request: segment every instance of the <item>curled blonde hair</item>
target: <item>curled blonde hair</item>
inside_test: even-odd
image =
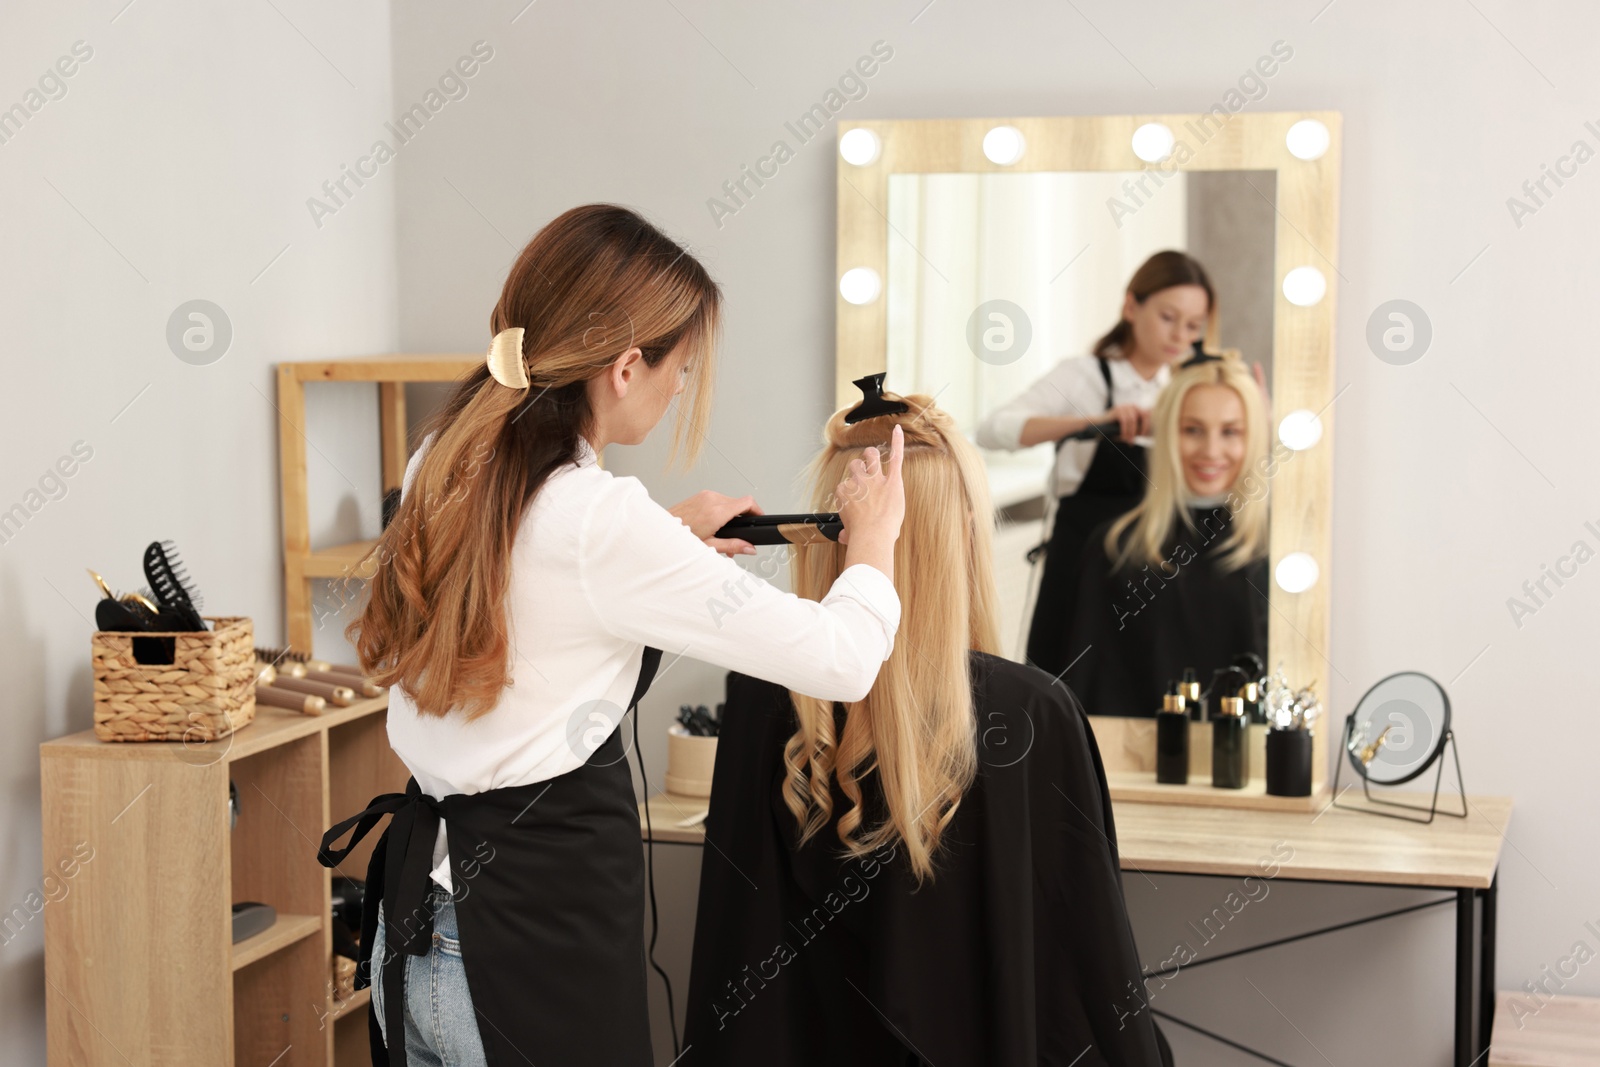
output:
[[[939,839],[977,773],[976,725],[970,671],[971,650],[1000,654],[991,549],[994,518],[984,466],[975,448],[928,395],[884,396],[907,402],[910,411],[846,424],[843,409],[832,416],[824,431],[825,447],[808,468],[814,509],[835,510],[831,494],[863,447],[877,447],[887,459],[892,428],[898,422],[904,433],[902,476],[906,498],[905,519],[895,549],[895,583],[903,614],[891,654],[865,699],[847,704],[843,730],[836,736],[833,703],[791,691],[798,727],[785,746],[784,800],[800,825],[802,844],[831,820],[833,781],[852,804],[837,820],[836,835],[850,854],[859,856],[898,840],[918,881],[932,876]],[[797,595],[821,600],[844,568],[846,547],[830,543],[796,546],[792,573]],[[883,818],[869,825],[862,804],[862,780],[875,772],[884,802]]]
[[[1152,412],[1154,443],[1149,452],[1149,484],[1140,503],[1114,521],[1104,541],[1106,554],[1118,569],[1143,563],[1160,566],[1179,523],[1195,533],[1190,511],[1196,499],[1183,474],[1179,438],[1181,411],[1189,391],[1201,385],[1222,385],[1235,391],[1243,405],[1247,430],[1245,454],[1240,467],[1240,480],[1266,464],[1268,431],[1264,400],[1256,380],[1235,350],[1228,350],[1220,360],[1204,362],[1176,372],[1161,393]],[[1234,486],[1229,491],[1226,504],[1231,514],[1228,534],[1217,546],[1223,570],[1236,570],[1268,553],[1268,499],[1265,493],[1240,494]]]

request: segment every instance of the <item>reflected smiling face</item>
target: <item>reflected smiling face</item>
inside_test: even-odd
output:
[[[1131,293],[1125,296],[1123,315],[1132,325],[1134,345],[1138,351],[1154,361],[1170,363],[1189,353],[1195,340],[1204,336],[1210,307],[1206,291],[1199,285],[1186,284],[1174,286],[1151,293],[1142,303],[1136,301]]]
[[[1232,387],[1216,384],[1203,384],[1192,387],[1184,397],[1178,420],[1180,462],[1189,491],[1197,496],[1212,496],[1228,492],[1237,479],[1244,462],[1248,436],[1244,403]]]

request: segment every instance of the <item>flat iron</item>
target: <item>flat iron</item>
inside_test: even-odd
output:
[[[815,513],[760,515],[746,513],[732,519],[715,533],[714,537],[742,539],[754,545],[814,544],[827,540],[837,542],[844,527],[837,513]],[[878,372],[852,381],[863,393],[862,401],[846,413],[843,422],[853,424],[878,416],[910,412],[910,406],[904,402],[885,398],[881,392],[886,372]]]

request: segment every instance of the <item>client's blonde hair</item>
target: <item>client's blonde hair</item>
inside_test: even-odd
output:
[[[1265,406],[1259,385],[1235,350],[1228,350],[1221,359],[1197,364],[1176,372],[1160,394],[1152,413],[1154,443],[1149,452],[1148,486],[1140,503],[1113,523],[1104,541],[1105,551],[1117,569],[1142,563],[1161,565],[1179,523],[1194,531],[1190,509],[1196,499],[1183,474],[1179,440],[1182,405],[1190,390],[1202,385],[1222,385],[1231,389],[1240,397],[1246,421],[1246,445],[1238,481],[1243,481],[1263,465],[1268,448]],[[1224,570],[1235,570],[1265,555],[1268,550],[1268,501],[1265,493],[1241,493],[1236,482],[1228,491],[1226,505],[1232,514],[1228,535],[1216,546]]]
[[[878,447],[887,462],[892,427],[899,422],[905,435],[902,474],[906,500],[905,516],[894,559],[895,583],[903,613],[891,654],[864,700],[847,704],[843,732],[836,738],[833,703],[791,691],[799,727],[785,746],[784,800],[800,824],[803,843],[832,818],[831,782],[836,781],[852,806],[838,818],[837,835],[851,855],[861,855],[892,842],[901,841],[918,882],[932,875],[939,838],[977,772],[977,740],[969,662],[971,649],[999,655],[991,549],[994,520],[983,462],[950,417],[926,395],[883,396],[908,403],[910,411],[846,424],[843,409],[832,416],[824,431],[825,447],[809,467],[813,507],[821,512],[837,509],[831,494],[863,447]],[[846,547],[831,542],[795,547],[792,582],[797,595],[820,601],[844,568]],[[884,802],[884,819],[866,826],[860,782],[875,771]]]

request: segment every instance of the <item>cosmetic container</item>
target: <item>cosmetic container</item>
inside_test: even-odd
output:
[[[1189,750],[1189,720],[1186,710],[1186,699],[1182,692],[1175,691],[1164,696],[1162,709],[1157,713],[1156,764],[1157,782],[1161,784],[1186,784],[1188,780]]]
[[[1307,729],[1284,728],[1269,730],[1266,740],[1266,791],[1269,795],[1299,797],[1311,795],[1312,775],[1313,733]]]
[[[1217,788],[1239,789],[1244,787],[1248,779],[1248,721],[1242,698],[1225,696],[1219,700],[1219,713],[1212,720],[1212,785]]]

